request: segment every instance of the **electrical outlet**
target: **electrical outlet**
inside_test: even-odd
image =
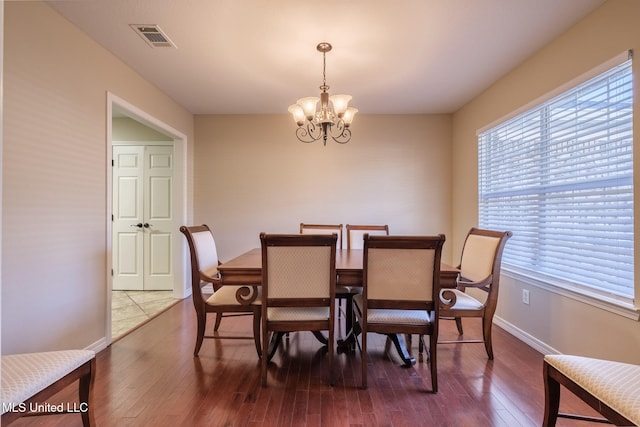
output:
[[[529,290],[525,289],[523,289],[522,292],[522,302],[527,305],[529,305],[530,301],[530,297]]]

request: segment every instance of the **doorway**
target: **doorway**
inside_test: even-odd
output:
[[[186,252],[178,228],[186,222],[186,170],[185,166],[186,136],[109,92],[107,98],[108,124],[107,141],[108,163],[108,187],[107,196],[110,215],[107,219],[108,247],[107,262],[110,267],[108,273],[106,335],[108,344],[119,335],[144,323],[188,295],[186,276]],[[137,175],[122,171],[132,165],[139,165]],[[131,224],[126,223],[127,217],[136,218]],[[121,322],[123,315],[127,317],[125,324]],[[128,174],[123,180],[117,180]]]

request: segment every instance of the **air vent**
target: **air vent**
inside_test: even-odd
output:
[[[171,41],[157,25],[150,25],[130,24],[131,28],[142,37],[145,42],[152,47],[171,47],[176,48],[175,44]]]

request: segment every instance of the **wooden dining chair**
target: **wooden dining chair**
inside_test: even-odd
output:
[[[342,249],[343,231],[343,224],[312,224],[300,223],[300,234],[330,234],[337,233],[337,249]]]
[[[389,235],[389,229],[388,225],[358,225],[346,224],[347,249],[363,249],[363,240],[364,234],[375,235]]]
[[[372,332],[385,334],[398,345],[398,337],[402,334],[430,335],[429,361],[431,369],[432,392],[438,392],[437,373],[437,350],[439,303],[438,299],[441,252],[445,239],[444,235],[432,236],[372,236],[364,234],[363,280],[363,293],[354,296],[354,314],[361,327],[362,388],[367,388],[367,333]]]
[[[300,223],[300,234],[330,234],[337,233],[337,248],[338,250],[342,249],[343,233],[343,224],[312,224]],[[342,300],[346,301],[346,314],[350,308],[352,289],[346,286],[338,285],[336,288],[336,297],[339,302],[339,306],[338,317],[341,317]]]
[[[440,344],[460,343],[484,343],[489,360],[493,360],[494,356],[492,345],[492,325],[498,299],[502,254],[507,241],[513,234],[508,231],[504,232],[474,228],[471,228],[466,237],[462,252],[461,261],[457,268],[460,272],[455,289],[442,289],[441,294],[441,301],[446,302],[448,306],[441,309],[440,319],[455,319],[459,335],[463,336],[462,317],[469,317],[482,318],[483,339],[463,339],[444,341],[440,341]],[[484,299],[479,295],[474,296],[466,292],[469,289],[475,289],[486,293]]]
[[[335,312],[336,252],[337,234],[325,235],[287,235],[262,233],[260,237],[262,253],[262,352],[261,375],[262,385],[267,387],[267,364],[274,349],[269,349],[275,335],[295,331],[328,331],[328,340],[329,384],[334,385],[333,363],[334,355],[334,316]]]
[[[217,268],[219,262],[215,240],[210,229],[206,224],[197,226],[181,226],[180,230],[185,236],[190,250],[192,287],[192,298],[196,312],[197,320],[197,332],[194,356],[198,356],[204,338],[253,339],[259,357],[261,354],[262,348],[260,344],[260,327],[261,301],[259,293],[251,304],[244,305],[239,303],[236,294],[241,289],[246,290],[251,288],[239,286],[222,286]],[[222,336],[217,333],[223,317],[234,316],[239,315],[253,315],[253,337],[232,335]],[[209,313],[215,313],[214,335],[205,335],[207,315]],[[210,295],[203,293],[203,287],[211,283],[214,292]]]

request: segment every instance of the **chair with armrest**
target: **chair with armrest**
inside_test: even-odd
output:
[[[198,355],[204,338],[254,339],[257,355],[261,356],[260,333],[261,300],[259,293],[251,304],[240,304],[236,295],[251,289],[251,287],[235,286],[222,286],[217,268],[219,262],[215,240],[210,229],[206,224],[197,226],[181,226],[180,231],[185,235],[190,251],[192,286],[192,298],[196,312],[197,320],[197,332],[194,356]],[[238,315],[253,315],[253,337],[243,336],[221,336],[217,334],[222,317]],[[216,317],[214,328],[215,335],[205,335],[207,314],[214,313]],[[203,293],[203,287],[210,283],[213,288],[213,294],[209,296]]]
[[[267,348],[280,342],[275,337],[291,331],[322,331],[327,330],[329,335],[327,343],[329,367],[329,383],[333,386],[334,326],[336,270],[336,249],[337,235],[287,235],[262,233],[260,237],[262,254],[262,346],[261,380],[263,386],[267,387],[267,364],[275,349]]]
[[[504,232],[474,228],[471,228],[467,235],[462,251],[461,262],[458,267],[460,271],[456,289],[442,289],[441,294],[441,301],[446,301],[449,306],[440,311],[440,319],[455,319],[459,335],[463,336],[462,317],[473,317],[482,318],[483,339],[440,341],[441,344],[455,343],[480,342],[484,343],[489,360],[494,358],[492,343],[492,321],[497,305],[502,255],[505,246],[512,233],[508,231]],[[483,302],[465,291],[471,288],[487,293]]]
[[[363,293],[354,296],[354,315],[361,326],[362,387],[367,388],[367,333],[374,332],[388,335],[393,341],[400,334],[430,335],[430,349],[431,386],[433,393],[438,391],[437,372],[437,346],[438,332],[440,263],[442,247],[445,240],[444,235],[432,236],[374,236],[364,235],[363,283]]]

